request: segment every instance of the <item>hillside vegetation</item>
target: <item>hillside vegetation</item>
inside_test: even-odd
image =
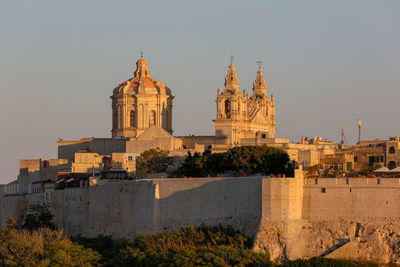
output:
[[[251,250],[252,240],[230,227],[209,227],[203,226],[196,228],[192,226],[185,229],[180,229],[175,232],[165,233],[140,234],[129,240],[121,239],[115,239],[105,236],[99,236],[95,238],[79,237],[69,238],[62,231],[43,228],[26,230],[17,225],[15,220],[10,220],[10,224],[6,231],[0,233],[0,266],[7,266],[289,266],[360,266],[352,262],[319,258],[307,260],[286,261],[280,264],[272,263],[267,253],[257,253]]]

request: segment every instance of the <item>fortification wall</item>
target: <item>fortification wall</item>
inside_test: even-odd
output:
[[[281,219],[286,220],[290,219],[291,220],[300,219],[302,215],[303,189],[303,179],[297,178],[286,178],[282,179],[272,178],[263,178],[262,181],[262,191],[263,199],[262,203],[263,207],[262,212],[262,217]]]
[[[68,233],[74,235],[81,234],[91,236],[102,234],[120,237],[128,237],[140,232],[165,231],[173,230],[192,224],[198,226],[202,224],[217,225],[215,224],[231,225],[250,234],[254,235],[258,228],[261,216],[262,202],[262,178],[249,178],[245,179],[235,178],[195,178],[191,179],[151,179],[122,182],[112,182],[100,187],[80,188],[70,188],[54,191],[52,206],[56,225],[62,228]]]
[[[303,218],[307,218],[329,220],[335,220],[338,218],[347,218],[361,220],[400,220],[400,178],[325,178],[323,179],[309,179],[305,180],[304,190],[303,213]]]
[[[296,204],[288,216],[279,216],[279,214],[264,212],[255,244],[255,249],[269,252],[272,258],[287,258],[292,259],[326,255],[337,258],[343,258],[381,263],[400,263],[400,220],[399,216],[400,208],[400,188],[399,179],[388,178],[340,178],[304,179],[302,203],[296,201],[294,196],[287,195]],[[275,208],[284,215],[285,206],[280,207],[286,200],[276,202]],[[282,188],[280,192],[299,185],[289,184],[286,189]],[[279,194],[279,186],[278,193],[271,193],[271,199],[274,200],[274,195]],[[301,210],[301,216],[297,216],[296,209]],[[268,198],[262,202],[268,204]]]
[[[254,235],[258,228],[261,216],[262,206],[262,178],[201,178],[179,179],[155,179],[156,195],[154,222],[154,230],[159,231],[165,231],[187,226],[191,224],[198,226],[202,224],[214,225],[218,224],[227,225],[231,225],[249,234]]]
[[[19,221],[21,218],[26,208],[26,199],[24,195],[11,195],[7,196],[3,196],[0,200],[0,230],[4,230],[7,226],[8,218],[12,217],[13,218]]]
[[[400,182],[398,178],[321,178],[317,179],[285,178],[232,178],[148,179],[121,182],[111,182],[101,187],[71,188],[54,191],[51,203],[56,225],[73,235],[95,236],[100,234],[118,237],[129,237],[139,232],[168,231],[192,224],[196,226],[201,224],[214,225],[218,224],[231,225],[250,236],[256,235],[255,249],[269,252],[272,258],[287,258],[291,259],[316,256],[328,254],[333,257],[373,261],[383,263],[400,263]],[[0,199],[0,227],[4,230],[8,217],[19,218],[29,202],[40,202],[43,196],[6,196]],[[334,250],[342,245],[340,249]]]
[[[128,181],[126,182],[111,182],[103,186],[98,187],[80,188],[68,188],[64,190],[58,190],[54,192],[52,207],[55,217],[55,222],[57,226],[62,228],[68,233],[72,235],[80,234],[89,236],[104,235],[111,235],[117,237],[129,237],[139,232],[148,232],[152,230],[152,226],[154,210],[154,186],[152,181]]]

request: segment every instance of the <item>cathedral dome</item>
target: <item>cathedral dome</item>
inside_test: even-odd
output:
[[[144,82],[144,86],[147,88],[155,88],[155,86],[156,80],[152,78],[148,77],[143,77]],[[142,78],[136,77],[135,77],[131,79],[130,82],[129,88],[137,88],[140,84],[140,79]]]
[[[131,78],[125,81],[120,83],[116,89],[115,87],[114,94],[117,94],[124,90],[130,89],[134,89],[139,88],[140,85],[143,84],[144,88],[152,89],[156,88],[156,89],[160,87],[165,89],[160,89],[166,91],[166,94],[170,94],[170,90],[162,83],[151,77],[150,76],[150,72],[148,69],[148,64],[147,60],[142,57],[144,56],[142,56],[137,60],[136,65],[136,69],[134,72],[134,77]]]
[[[139,137],[145,130],[154,125],[163,129],[172,135],[172,102],[174,97],[171,92],[164,82],[161,82],[151,77],[148,68],[148,62],[141,56],[136,63],[137,67],[132,78],[120,83],[113,91],[112,100],[113,120],[112,133],[112,137]]]

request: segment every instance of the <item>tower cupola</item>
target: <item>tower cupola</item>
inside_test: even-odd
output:
[[[259,66],[256,79],[253,84],[253,96],[258,97],[256,96],[263,97],[267,96],[267,85],[263,76],[263,72],[261,68],[261,66]]]
[[[228,91],[234,92],[239,91],[239,80],[237,76],[235,71],[235,67],[232,60],[228,70],[228,73],[225,79],[225,90],[230,90]]]
[[[136,63],[137,68],[135,72],[134,71],[134,75],[135,79],[137,77],[141,78],[142,77],[150,77],[150,73],[147,66],[148,66],[148,62],[143,58],[143,54],[141,57]]]

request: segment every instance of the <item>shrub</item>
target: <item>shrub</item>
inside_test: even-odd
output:
[[[82,246],[69,240],[62,231],[52,230],[48,228],[43,228],[30,231],[26,230],[18,230],[14,228],[10,228],[0,234],[0,265],[3,266],[96,266],[100,258],[99,254],[90,249],[86,249]]]
[[[192,266],[201,265],[224,266],[240,265],[241,266],[262,265],[266,266],[270,264],[268,255],[264,253],[256,253],[251,250],[251,240],[230,227],[225,228],[220,226],[216,227],[207,227],[203,226],[196,228],[191,226],[188,228],[179,230],[175,232],[165,233],[139,234],[133,239],[129,241],[126,247],[121,250],[121,254],[114,260],[113,265],[124,266]]]
[[[23,229],[32,230],[38,229],[41,228],[45,228],[56,229],[56,227],[53,222],[54,215],[49,210],[48,206],[44,205],[34,205],[30,206],[24,217],[22,227]]]

